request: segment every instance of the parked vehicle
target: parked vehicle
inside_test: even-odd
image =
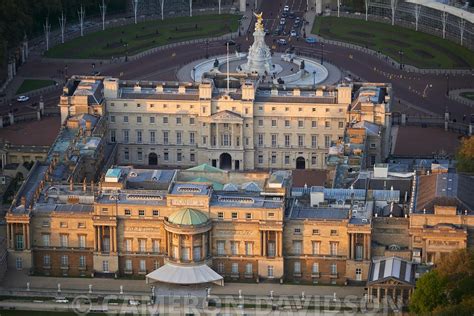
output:
[[[18,102],[25,102],[29,100],[30,98],[27,96],[21,95],[23,96],[19,96],[17,99]]]

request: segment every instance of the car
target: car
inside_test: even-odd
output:
[[[281,17],[285,17],[284,18],[288,17],[288,13],[286,12],[282,12]]]
[[[297,34],[296,30],[292,29],[290,33],[290,36],[295,37],[297,36]]]
[[[285,18],[281,18],[280,21],[280,25],[285,25],[286,23],[286,19]]]
[[[288,18],[291,19],[295,19],[296,17],[295,13],[294,12],[290,12],[288,15]]]
[[[136,300],[129,300],[129,305],[132,306],[139,306],[140,304],[140,302]]]
[[[237,43],[233,40],[230,40],[226,42],[225,41],[224,45],[227,46],[227,42],[229,46],[235,46],[236,44]]]
[[[283,11],[284,12],[289,12],[289,6],[287,5],[285,5]]]
[[[18,102],[25,102],[29,100],[30,98],[27,96],[21,95],[23,96],[19,96],[17,99]]]
[[[277,42],[278,45],[287,45],[287,41],[284,39],[278,39]]]
[[[267,28],[265,28],[264,31],[265,35],[269,35],[270,33],[269,29]]]
[[[306,43],[310,44],[314,44],[318,42],[319,41],[315,38],[313,37],[309,37],[305,39]]]
[[[99,71],[93,71],[92,74],[94,76],[100,76],[101,74],[101,72]]]
[[[272,34],[274,35],[272,36],[276,36],[280,35],[280,31],[277,29],[275,29]]]

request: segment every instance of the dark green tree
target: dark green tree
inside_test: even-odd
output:
[[[410,311],[411,311],[417,314],[427,314],[433,311],[437,307],[442,304],[446,301],[446,296],[444,292],[446,286],[446,282],[435,269],[429,272],[424,275],[418,280],[416,284],[416,288],[410,302]]]

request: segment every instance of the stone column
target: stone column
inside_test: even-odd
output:
[[[266,250],[267,244],[267,232],[265,231],[263,231],[263,256],[267,257],[267,248]]]
[[[202,243],[201,246],[201,260],[204,260],[206,257],[206,242],[205,244],[206,234],[208,233],[203,233],[201,237],[202,241],[200,242]]]
[[[352,259],[352,234],[349,233],[348,236],[349,234],[348,253],[348,258],[351,259]]]
[[[10,229],[11,224],[9,223],[7,223],[7,248],[11,248],[11,227]]]
[[[216,129],[216,148],[220,148],[220,142],[219,127],[219,123],[215,123]]]
[[[190,248],[190,261],[194,261],[194,235],[191,235],[190,238],[191,245]]]
[[[101,252],[102,250],[102,227],[100,226],[98,226],[98,252]]]
[[[181,254],[182,256],[181,251],[181,235],[178,235],[178,261],[181,261]]]
[[[26,224],[26,249],[30,249],[30,225],[28,224]]]
[[[240,0],[239,7],[240,12],[245,12],[246,10],[246,0]]]
[[[371,234],[368,234],[368,243],[367,245],[368,249],[367,253],[368,251],[368,260],[371,260]]]
[[[23,240],[23,250],[27,249],[26,246],[26,224],[22,224],[22,228]]]

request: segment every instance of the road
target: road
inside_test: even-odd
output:
[[[283,29],[286,34],[272,35],[278,27],[285,4],[290,7],[289,11],[302,20],[306,6],[306,0],[286,0],[274,1],[266,0],[261,3],[260,11],[264,12],[264,23],[270,34],[267,37],[267,44],[280,51],[286,49],[291,45],[298,51],[330,62],[359,78],[373,82],[388,82],[392,84],[395,96],[395,102],[407,103],[439,115],[443,115],[447,107],[453,119],[461,120],[466,115],[474,114],[474,110],[470,107],[451,100],[446,95],[448,80],[445,75],[423,75],[408,73],[399,69],[394,68],[386,62],[377,57],[360,51],[328,44],[306,44],[302,36],[298,39],[287,34],[294,28],[294,19],[287,18]],[[204,58],[207,52],[210,56],[225,53],[225,46],[223,41],[218,41],[207,44],[203,43],[198,45],[185,45],[152,54],[138,60],[122,63],[95,65],[95,70],[101,71],[103,75],[116,76],[125,79],[168,80],[176,80],[175,71],[181,66],[197,59]],[[92,70],[92,64],[88,62],[42,61],[37,57],[33,57],[30,61],[19,70],[19,74],[25,77],[56,77],[59,75],[90,74]],[[449,89],[466,88],[474,88],[474,75],[457,76],[449,77]],[[251,33],[243,35],[236,39],[237,44],[241,51],[246,51],[253,40]],[[51,101],[59,97],[60,91],[44,96],[48,100],[47,105],[56,105]],[[274,43],[281,38],[286,39],[290,45],[279,47]],[[36,102],[37,98],[21,107]],[[3,113],[6,109],[0,109]]]

